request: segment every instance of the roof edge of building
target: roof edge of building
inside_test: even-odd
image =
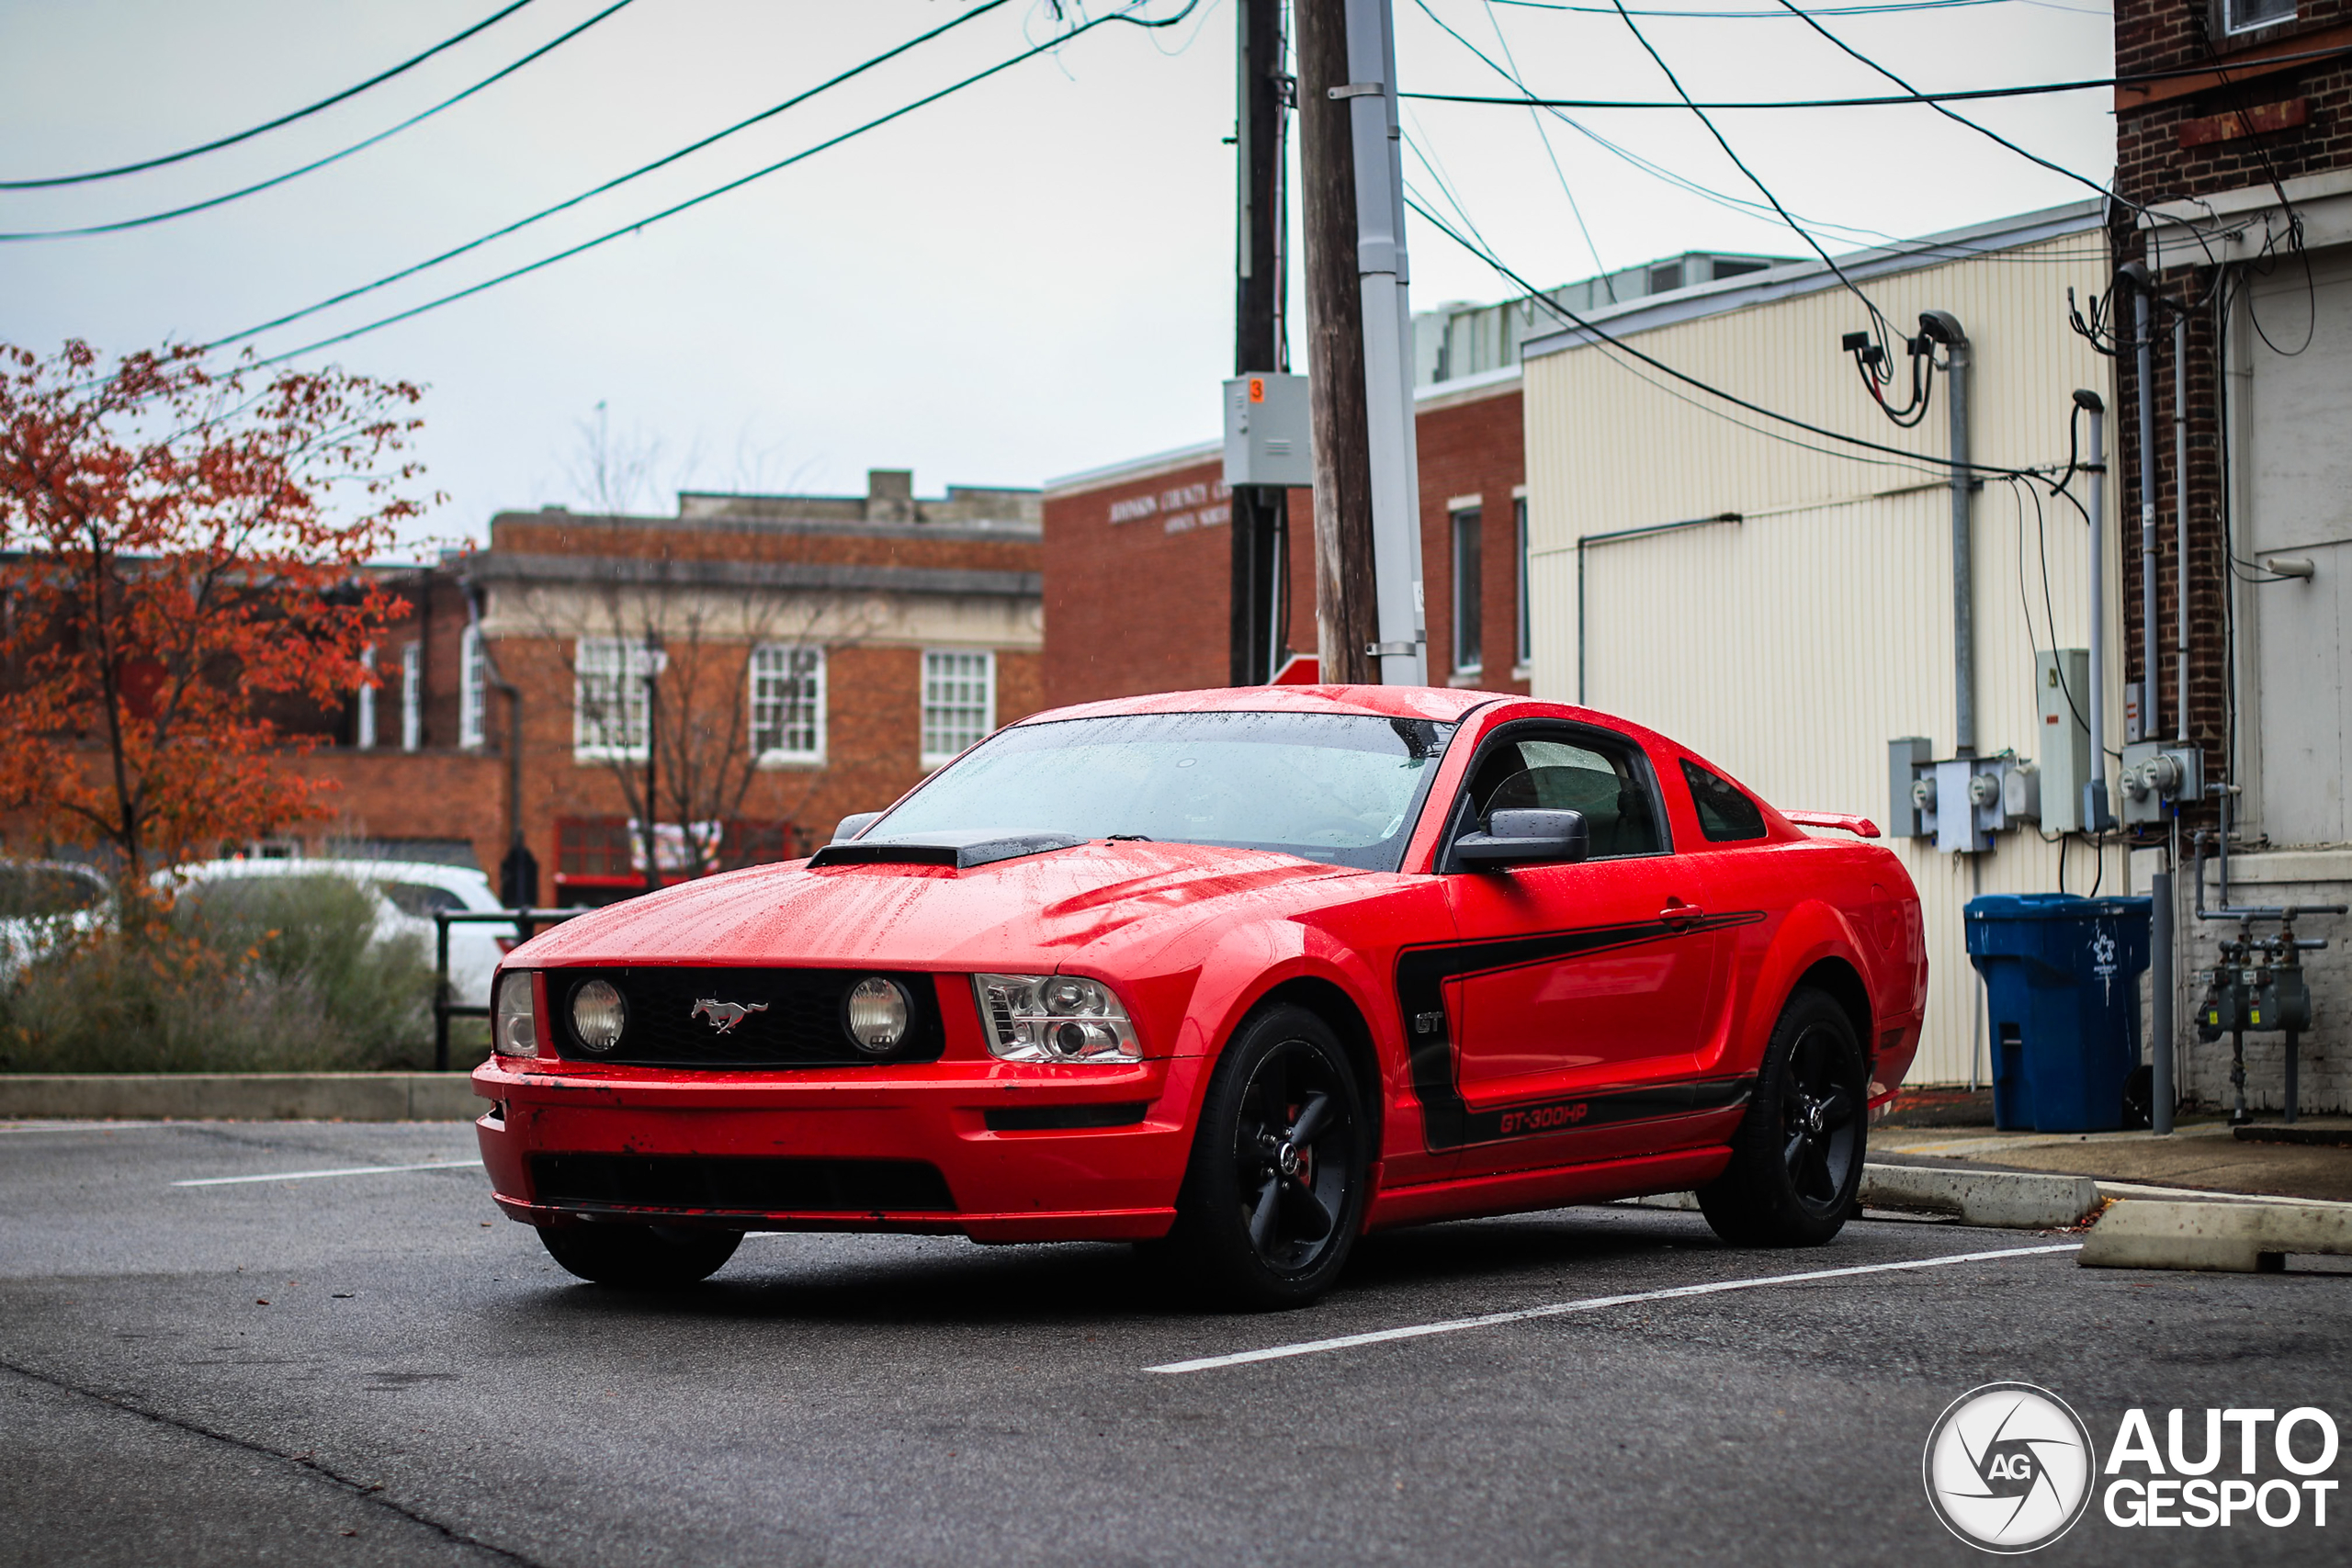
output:
[[[501,523],[544,524],[608,530],[661,529],[722,534],[761,534],[794,536],[836,536],[897,539],[941,539],[961,542],[1035,542],[1041,537],[1041,524],[1017,519],[935,523],[750,517],[611,514],[541,510],[498,512],[490,521],[493,531]]]
[[[1907,241],[1859,250],[1838,258],[1838,265],[1849,278],[1867,279],[1924,270],[2072,234],[2104,231],[2105,203],[2098,197],[2089,198],[1972,224]],[[1640,333],[1842,286],[1837,275],[1815,260],[1674,291],[1590,312],[1587,318],[1616,336]],[[1589,344],[1600,340],[1585,328],[1570,326],[1521,342],[1522,362]]]
[[[842,563],[754,562],[729,560],[652,560],[627,557],[557,555],[486,551],[473,553],[458,569],[469,580],[489,582],[593,584],[619,587],[711,589],[779,589],[818,592],[888,592],[1020,598],[1042,595],[1042,573],[1004,570],[933,568]]]

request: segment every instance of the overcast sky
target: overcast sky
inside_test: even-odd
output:
[[[603,400],[616,445],[660,447],[640,507],[667,512],[674,488],[862,491],[867,467],[912,467],[922,494],[953,483],[1020,485],[1215,436],[1217,381],[1231,372],[1233,35],[1232,0],[1204,0],[1178,26],[1152,33],[1114,24],[840,147],[576,258],[311,356],[429,386],[422,455],[447,499],[411,544],[481,537],[497,510],[578,502],[579,429]],[[213,210],[115,235],[0,244],[0,339],[46,351],[76,335],[109,351],[226,335],[409,265],[664,154],[964,13],[979,0],[634,0],[573,40],[458,106],[329,167]],[[495,12],[502,1],[0,0],[0,180],[72,174],[169,152],[257,124],[351,85]],[[1408,130],[1506,262],[1548,285],[1690,249],[1800,253],[1789,231],[1677,188],[1556,121],[1550,152],[1523,109],[1408,105]],[[693,157],[423,274],[254,339],[266,354],[295,349],[629,224],[946,85],[1115,5],[1012,0],[919,50]],[[1919,107],[1722,114],[1724,134],[1793,214],[1857,230],[1912,236],[2089,194]],[[230,149],[122,179],[0,195],[0,232],[130,219],[240,187],[350,145],[462,89],[600,11],[612,0],[537,0],[382,87]],[[1924,90],[2098,77],[2111,69],[2110,18],[2086,0],[1994,0],[1826,21],[1837,34]],[[1716,15],[1639,18],[1652,43],[1702,98],[1862,96],[1891,88],[1792,17],[1739,17],[1775,0],[1637,0]],[[1429,8],[1475,43],[1548,96],[1657,98],[1672,91],[1619,17],[1484,0],[1426,0]],[[1964,106],[1965,111],[2047,158],[2103,182],[2112,169],[2111,94],[2095,91]],[[1697,183],[1753,201],[1756,193],[1687,112],[1577,111],[1596,134]],[[1410,0],[1399,0],[1399,83],[1409,91],[1490,93],[1510,87]],[[1414,303],[1500,298],[1494,274],[1423,226],[1412,235]],[[1150,0],[1136,15],[1174,16],[1183,0]]]

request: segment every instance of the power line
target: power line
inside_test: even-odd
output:
[[[879,128],[1037,56],[1053,51],[1093,28],[1114,22],[1154,30],[1179,25],[1196,8],[1202,0],[1188,0],[1173,17],[1150,21],[1120,12],[1089,19],[1055,37],[808,148],[641,219],[495,276],[356,327],[258,361],[265,365],[278,363],[356,338],[534,273],[682,213]],[[209,350],[279,323],[270,323],[204,346]],[[977,10],[944,26],[951,27],[979,14]],[[989,0],[987,10],[1004,0]],[[1130,0],[1129,10],[1145,0]],[[311,313],[308,310],[279,321]]]
[[[1615,303],[1615,289],[1578,203],[1566,175],[1540,114],[1532,106],[1528,111],[1532,127],[1535,130],[1579,231],[1592,257],[1595,268],[1611,302]],[[1516,73],[1516,61],[1491,0],[1487,1],[1485,12],[1507,62]],[[1456,211],[1462,210],[1457,201]]]
[[[2111,77],[1988,88],[1803,99],[1699,101],[1555,98],[1399,92],[1400,98],[1487,106],[1598,109],[1723,111],[1740,110],[1782,110],[1891,107],[1926,105],[1935,107],[1946,102],[2007,98],[2111,88],[2126,79]]]
[[[421,261],[302,308],[214,340],[204,345],[208,351],[240,342],[308,317],[447,263],[666,166],[775,117],[1007,4],[1011,0],[984,0],[983,4],[759,112],[630,171]]]
[[[286,183],[351,156],[417,125],[519,71],[633,3],[633,0],[616,0],[601,11],[472,85],[392,126],[332,153],[279,175],[213,197],[134,219],[66,229],[0,233],[0,243],[90,236],[140,228],[216,208]]]
[[[529,4],[532,0],[515,0],[476,24],[378,74],[317,102],[244,130],[172,153],[110,168],[74,175],[16,180],[0,180],[0,189],[44,188],[104,180],[170,164],[233,145],[313,115],[394,78],[485,29]]]
[[[1916,452],[1816,425],[1732,393],[1679,369],[1613,335],[1592,321],[1550,298],[1482,246],[1472,242],[1418,200],[1408,197],[1408,206],[1440,231],[1578,330],[1605,344],[1702,392],[1771,420],[1847,445],[1950,471],[1956,468],[1994,477],[2031,477],[2039,470],[1968,462]]]
[[[2005,3],[2008,0],[1890,0],[1886,3],[1811,7],[1807,14],[1824,16],[1848,16],[1915,13]],[[1634,11],[1635,16],[1689,19],[1779,19],[1786,14],[1776,10],[1724,11],[1660,9]],[[1616,17],[1618,12],[1610,6],[1554,3],[1554,0],[1494,0],[1495,4],[1547,11]],[[2098,17],[2111,17],[2111,10],[2068,6],[2051,0],[2018,0],[2039,8]]]
[[[1798,234],[1867,310],[1875,337],[1882,345],[1891,334],[1884,317],[1876,305],[1845,273],[1814,235],[1796,222],[1773,193],[1738,154],[1705,111],[1701,109],[1620,0],[1614,0],[1615,7],[1630,31],[1724,153],[1771,206],[1790,230]]]

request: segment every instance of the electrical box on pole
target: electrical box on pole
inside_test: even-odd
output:
[[[1225,383],[1223,477],[1228,487],[1307,487],[1314,482],[1308,378],[1303,376],[1265,374],[1239,377]]]

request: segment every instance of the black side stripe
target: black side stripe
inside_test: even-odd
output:
[[[1691,934],[1761,922],[1762,910],[1711,915],[1683,925],[1654,920],[1406,950],[1397,960],[1397,990],[1413,1084],[1421,1107],[1426,1143],[1433,1152],[1488,1142],[1732,1108],[1746,1100],[1751,1082],[1737,1078],[1606,1091],[1586,1096],[1527,1102],[1487,1111],[1473,1111],[1461,1098],[1458,1087],[1458,1050],[1444,1009],[1442,986],[1449,979],[1505,971],[1538,963],[1593,955]]]

